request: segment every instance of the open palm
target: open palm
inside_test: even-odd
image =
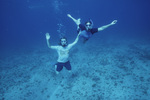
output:
[[[117,20],[114,20],[111,24],[113,25],[117,23]]]
[[[47,40],[51,38],[50,37],[49,33],[44,34],[46,35],[46,38]]]

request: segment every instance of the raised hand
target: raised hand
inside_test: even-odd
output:
[[[66,15],[71,18],[72,16],[69,14]]]
[[[82,22],[80,22],[81,19],[80,18],[78,19],[73,18],[70,14],[68,14],[66,15],[70,18],[78,25]]]
[[[49,33],[44,34],[46,35],[46,39],[49,40],[50,38],[50,37]]]
[[[114,21],[110,23],[113,25],[117,23],[117,20],[114,20]]]
[[[77,19],[76,23],[78,26],[81,22],[80,19],[81,21],[80,17],[79,19]]]

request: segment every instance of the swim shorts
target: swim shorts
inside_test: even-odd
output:
[[[71,70],[71,68],[70,61],[68,61],[65,63],[57,62],[55,65],[57,66],[56,71],[60,72],[63,68],[64,66],[67,70]]]

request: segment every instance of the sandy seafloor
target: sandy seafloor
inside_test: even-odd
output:
[[[70,60],[72,67],[72,73],[68,73],[68,71],[64,68],[60,74],[56,76],[54,69],[54,65],[57,59],[57,54],[55,50],[51,50],[47,47],[36,46],[31,48],[22,48],[15,50],[15,49],[8,53],[8,52],[3,53],[0,59],[1,70],[0,71],[0,100],[149,100],[150,96],[150,46],[148,42],[136,40],[129,40],[115,41],[111,40],[107,41],[99,40],[98,39],[94,41],[94,37],[85,44],[79,42],[70,52]]]

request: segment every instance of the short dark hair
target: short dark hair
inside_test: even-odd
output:
[[[65,39],[68,45],[67,38],[65,37],[61,37],[59,43],[60,46],[61,44],[61,39]]]

